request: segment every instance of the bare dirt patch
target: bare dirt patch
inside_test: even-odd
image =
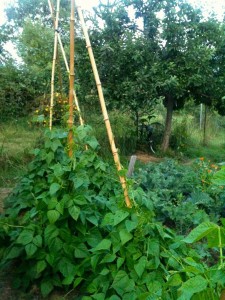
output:
[[[139,151],[134,155],[136,155],[138,160],[144,163],[154,162],[158,162],[162,161],[162,158],[156,157],[148,154],[144,152]]]

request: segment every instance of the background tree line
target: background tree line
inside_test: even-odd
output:
[[[185,0],[113,0],[109,1],[101,1],[98,7],[94,8],[93,12],[85,15],[90,27],[90,35],[109,111],[119,109],[125,113],[129,112],[132,116],[138,129],[141,115],[145,112],[151,112],[157,102],[162,101],[166,109],[165,130],[162,145],[164,151],[168,150],[171,133],[172,119],[174,110],[182,109],[190,99],[196,104],[203,103],[215,109],[221,114],[225,114],[225,25],[214,17],[204,17],[199,9],[195,9]],[[7,8],[6,12],[8,20],[1,28],[0,38],[0,86],[1,90],[0,101],[0,113],[2,119],[26,115],[37,107],[40,98],[48,98],[50,89],[51,68],[54,31],[47,1],[31,1],[19,0],[17,6]],[[99,109],[95,85],[81,30],[77,21],[75,46],[76,52],[76,90],[84,113],[91,108],[98,113]],[[62,40],[68,55],[69,35],[69,23],[70,11],[68,1],[62,0],[59,25]],[[67,94],[68,90],[68,78],[60,51],[58,51],[56,84],[58,93]],[[7,41],[13,41],[17,49],[21,62],[17,64],[3,48]]]

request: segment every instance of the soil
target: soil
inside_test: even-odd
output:
[[[157,157],[150,155],[149,154],[144,152],[139,151],[134,155],[136,155],[138,160],[144,163],[154,162],[158,162],[162,161],[162,158]]]

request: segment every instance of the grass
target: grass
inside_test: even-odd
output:
[[[212,112],[208,115],[207,119],[206,134],[205,143],[203,143],[203,128],[201,129],[199,128],[199,124],[197,119],[190,115],[177,115],[174,121],[175,125],[175,130],[176,136],[179,142],[185,146],[180,150],[186,158],[190,159],[194,159],[199,157],[203,157],[216,163],[223,162],[225,161],[225,130],[224,126],[225,122],[225,117],[219,116]]]
[[[37,140],[40,136],[42,130],[37,128],[31,128],[28,124],[26,120],[22,119],[22,120],[4,123],[0,123],[0,187],[12,187],[24,173],[26,171],[28,162],[30,161],[32,157],[30,151],[34,147]]]
[[[14,186],[19,179],[26,171],[28,162],[32,159],[30,152],[34,147],[43,130],[39,128],[29,126],[26,119],[19,119],[21,120],[4,123],[0,123],[0,187],[8,188]],[[173,122],[175,130],[175,136],[179,144],[185,143],[184,149],[175,150],[175,157],[179,158],[179,150],[183,159],[188,160],[203,157],[214,162],[221,162],[225,161],[225,131],[223,126],[224,122],[224,118],[212,113],[208,116],[207,127],[206,145],[203,145],[203,133],[199,129],[199,123],[189,114],[184,114],[180,113],[173,116],[175,117]],[[130,123],[128,115],[118,121],[118,117],[112,114],[111,116],[113,129],[115,133],[116,142],[120,149],[121,160],[127,164],[127,153],[135,153],[133,140],[132,136],[133,132],[133,128]],[[111,160],[111,152],[109,148],[108,141],[105,131],[105,127],[102,121],[98,125],[96,120],[94,120],[93,128],[102,148],[101,155]],[[127,131],[127,121],[129,125]]]

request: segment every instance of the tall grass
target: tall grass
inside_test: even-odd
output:
[[[21,120],[4,123],[0,123],[0,187],[8,187],[12,186],[16,183],[18,179],[26,170],[28,162],[30,161],[32,157],[29,151],[34,147],[37,140],[41,136],[42,129],[36,128],[31,128],[28,123],[25,119],[21,119]]]
[[[212,111],[208,112],[206,126],[206,136],[204,142],[204,133],[203,126],[200,130],[200,128],[198,116],[194,116],[190,114],[184,114],[180,113],[175,116],[173,131],[173,135],[176,139],[181,141],[179,150],[186,156],[190,158],[204,157],[215,162],[220,162],[225,161],[225,118]]]

